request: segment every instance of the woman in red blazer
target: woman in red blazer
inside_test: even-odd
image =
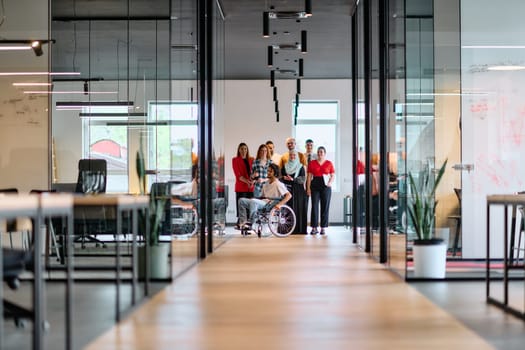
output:
[[[232,159],[232,166],[235,177],[235,185],[236,201],[237,217],[239,217],[238,203],[240,198],[253,198],[254,182],[251,178],[251,172],[253,160],[253,157],[250,157],[248,147],[245,143],[240,143],[237,150],[237,156]],[[239,229],[239,220],[234,228]]]

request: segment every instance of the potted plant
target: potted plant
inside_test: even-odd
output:
[[[140,217],[140,226],[142,231],[146,232],[146,223],[148,219],[150,231],[149,237],[145,237],[145,245],[139,248],[139,276],[144,277],[145,268],[146,244],[149,249],[149,278],[162,279],[169,278],[169,256],[171,244],[167,243],[161,243],[159,237],[161,233],[161,227],[164,216],[165,206],[168,199],[166,196],[150,193],[149,210],[149,217]],[[136,168],[139,181],[140,192],[143,196],[146,192],[146,173],[143,152],[141,146],[136,157]]]
[[[408,206],[409,215],[417,238],[414,240],[413,249],[414,277],[437,278],[445,278],[447,245],[445,244],[444,240],[435,236],[435,213],[438,202],[435,198],[436,190],[441,180],[446,168],[447,160],[445,160],[435,176],[430,164],[419,174],[419,179],[415,180],[413,175],[409,172],[409,184],[411,193],[410,202]]]

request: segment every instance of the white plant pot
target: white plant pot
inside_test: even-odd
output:
[[[445,277],[446,269],[446,262],[447,246],[444,242],[440,244],[426,245],[413,245],[414,277],[427,278],[432,278],[441,279]]]
[[[170,271],[169,260],[169,256],[171,245],[170,243],[163,243],[154,246],[150,246],[150,262],[149,277],[155,279],[164,279],[169,278]],[[141,246],[138,251],[138,255],[139,267],[138,272],[139,278],[144,278],[145,273],[145,247]]]

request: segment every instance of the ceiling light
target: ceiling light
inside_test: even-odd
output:
[[[487,67],[487,70],[492,71],[511,71],[524,70],[525,68],[525,66],[517,65],[496,65],[498,66],[493,66]]]
[[[265,12],[267,11],[263,12],[263,37],[269,37],[269,12]]]
[[[135,104],[134,103],[133,101],[78,101],[74,102],[70,101],[57,101],[56,104],[57,107],[62,106],[117,106],[126,106],[131,107]]]
[[[270,86],[273,87],[275,86],[275,72],[273,69],[270,73]]]
[[[103,108],[102,112],[103,111],[108,111],[108,109],[117,109],[113,112],[119,111],[123,112],[122,109],[127,110],[133,109],[134,103],[133,101],[56,101],[56,110],[82,110],[88,108],[91,112],[95,112],[101,108]]]
[[[461,46],[461,48],[466,49],[525,49],[525,45],[464,45],[466,46]]]
[[[308,17],[312,16],[312,4],[311,0],[305,0],[305,16]]]
[[[299,76],[302,77],[304,76],[304,60],[301,58],[298,63],[299,65]]]
[[[26,50],[30,50],[31,48],[30,46],[24,45],[0,45],[0,51],[9,51]]]
[[[54,42],[54,40],[0,40],[0,50],[28,50],[32,49],[36,56],[42,56],[43,54],[42,44],[46,44],[50,42]]]
[[[302,30],[301,33],[301,53],[307,53],[307,32],[306,30]]]
[[[272,45],[273,49],[278,50],[298,50],[302,47],[298,44],[296,43],[292,44],[276,44]]]
[[[14,83],[11,85],[16,86],[51,86],[52,84],[52,83],[34,82],[31,82],[27,83]]]
[[[82,94],[86,95],[101,94],[116,94],[119,92],[115,91],[88,91],[90,92],[82,91],[57,91],[37,90],[33,90],[31,91],[25,91],[22,93],[27,94]]]
[[[297,94],[301,94],[301,79],[297,79],[296,82],[296,92]]]
[[[53,76],[66,75],[80,75],[80,72],[0,72],[0,76],[30,76],[34,75],[38,76],[45,75]]]
[[[303,11],[273,11],[269,12],[269,18],[272,19],[304,19],[308,17],[308,15]]]
[[[273,89],[273,101],[277,101],[277,87],[274,86]]]
[[[42,45],[40,41],[33,41],[31,44],[31,46],[36,56],[42,56],[43,54]]]
[[[268,62],[268,67],[272,67],[273,65],[273,48],[272,46],[268,46],[267,48]]]

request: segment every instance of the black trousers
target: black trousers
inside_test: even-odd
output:
[[[311,212],[311,220],[310,220],[312,228],[317,228],[319,225],[319,208],[320,210],[320,216],[321,220],[320,225],[322,229],[328,227],[329,219],[329,210],[332,191],[331,187],[325,187],[321,189],[311,189],[311,199],[312,203]]]

